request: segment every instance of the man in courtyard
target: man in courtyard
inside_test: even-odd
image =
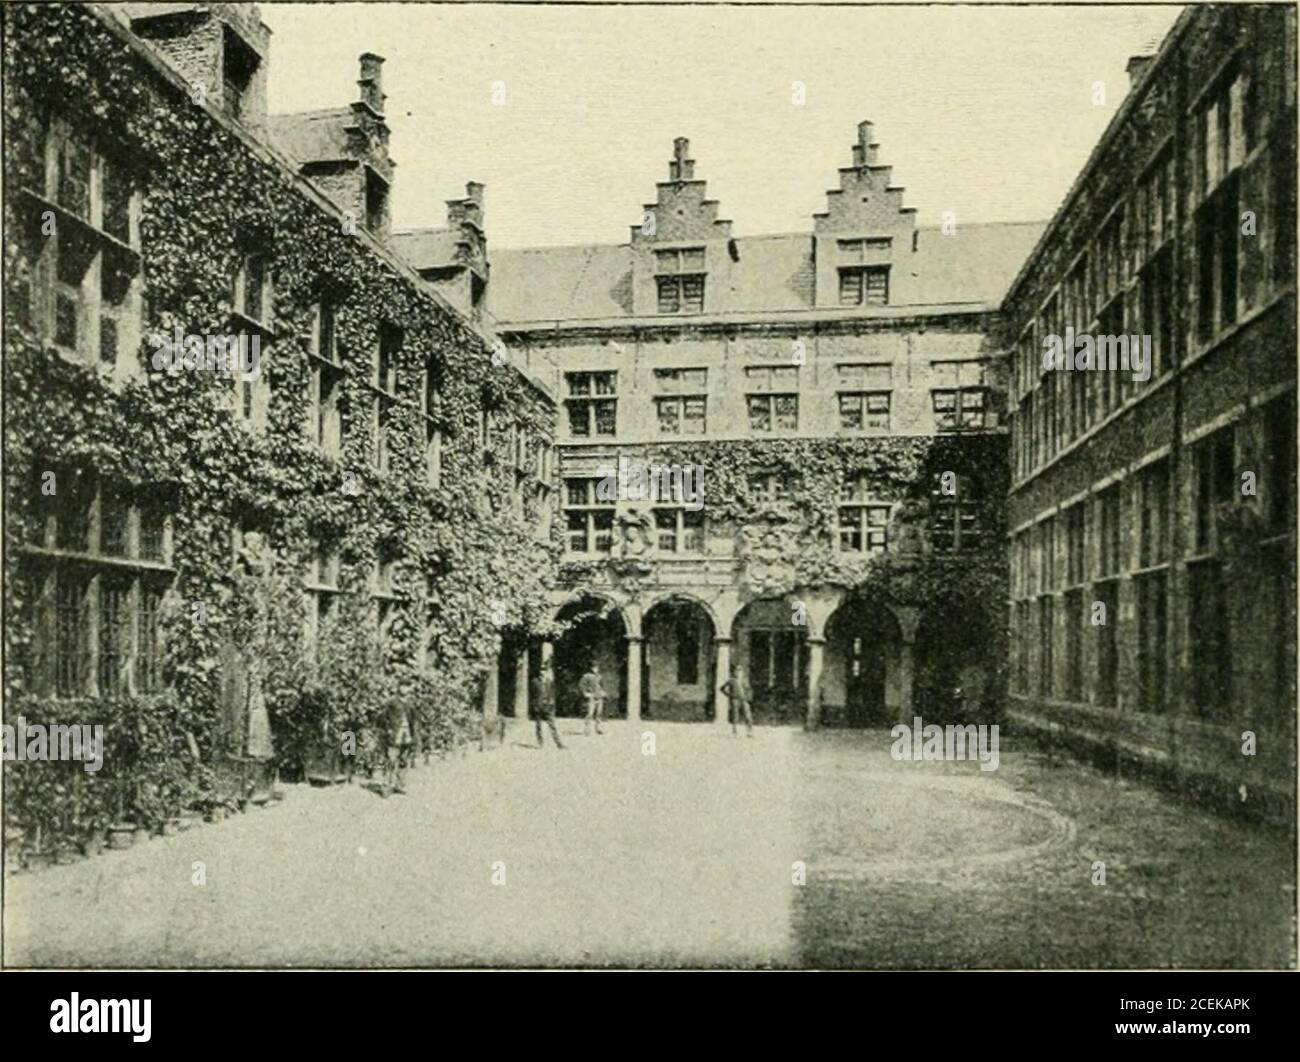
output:
[[[538,748],[544,748],[543,721],[548,725],[557,748],[561,749],[565,747],[560,739],[555,722],[555,684],[551,661],[543,661],[539,677],[532,680],[531,688],[531,701],[534,707]]]
[[[732,665],[731,678],[723,683],[721,690],[728,698],[730,705],[730,714],[734,735],[738,734],[738,725],[742,712],[747,728],[748,737],[752,737],[753,727],[750,690],[741,665],[737,662]]]
[[[594,719],[596,734],[602,734],[601,723],[605,693],[598,665],[594,660],[587,671],[580,679],[579,689],[586,702],[586,721],[584,733],[589,733]]]

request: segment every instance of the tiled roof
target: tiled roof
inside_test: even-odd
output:
[[[352,157],[348,144],[347,128],[354,121],[351,108],[344,107],[314,111],[268,116],[268,127],[271,139],[280,150],[289,155],[300,164],[313,161],[342,159]]]
[[[492,250],[488,308],[499,322],[604,320],[632,316],[632,250],[627,244]],[[916,254],[905,248],[898,254],[891,282],[891,307],[966,304],[995,307],[1044,229],[1045,222],[959,225],[956,234],[945,236],[938,227],[918,229]],[[814,310],[813,241],[809,232],[736,238],[737,255],[725,290],[709,287],[710,314],[767,313]]]
[[[420,271],[457,264],[457,246],[464,238],[460,229],[447,227],[439,229],[424,229],[395,232],[389,237],[389,246],[399,254],[416,270]]]

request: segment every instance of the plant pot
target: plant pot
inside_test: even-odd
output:
[[[180,815],[176,820],[179,830],[183,832],[191,829],[199,823],[200,818],[197,814],[190,813]]]
[[[105,835],[103,831],[94,831],[81,842],[82,853],[88,857],[98,855],[103,849],[105,845]]]
[[[32,871],[39,870],[49,866],[52,859],[52,853],[46,850],[29,850],[25,853],[24,862],[27,870]]]
[[[136,837],[136,827],[132,824],[118,824],[109,828],[108,835],[108,848],[119,850],[129,848],[134,844]]]
[[[206,813],[206,820],[210,823],[220,823],[224,821],[226,817],[226,809],[222,806],[217,805],[208,809]]]
[[[76,862],[80,855],[78,850],[73,844],[60,845],[55,851],[54,856],[54,862],[60,865],[69,865]]]
[[[142,843],[146,841],[150,838],[150,831],[144,827],[137,827],[134,832],[134,839],[135,843]]]
[[[6,875],[18,873],[23,869],[22,850],[16,845],[10,845],[6,844],[4,851],[4,870]]]
[[[174,817],[162,822],[159,833],[163,836],[172,836],[179,832],[180,829],[178,817]]]

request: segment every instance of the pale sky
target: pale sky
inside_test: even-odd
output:
[[[914,7],[558,6],[489,4],[260,4],[263,20],[272,28],[269,109],[274,113],[342,105],[357,98],[357,55],[368,50],[384,56],[390,150],[398,165],[392,210],[395,229],[444,225],[446,199],[461,196],[467,179],[486,183],[485,219],[490,247],[623,242],[666,173],[674,136],[689,136],[697,173],[737,235],[808,230],[849,158],[859,120],[872,119],[881,155],[923,225],[938,224],[943,211],[954,210],[959,223],[1048,219],[1127,91],[1128,56],[1152,50],[1180,13],[1177,6]],[[493,82],[504,82],[504,105],[493,104]],[[795,81],[805,85],[806,103],[793,103]],[[1104,105],[1092,101],[1097,81],[1105,83]]]

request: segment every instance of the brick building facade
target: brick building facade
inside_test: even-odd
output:
[[[1012,719],[1063,740],[1194,779],[1232,802],[1293,800],[1295,737],[1295,11],[1279,7],[1189,7],[1154,56],[1131,62],[1132,89],[1008,294],[1001,319],[1011,364],[1012,486],[1009,497],[1013,647],[1010,698]],[[1150,380],[1123,371],[1043,371],[1044,341],[1069,326],[1078,333],[1152,336]],[[1247,730],[1256,735],[1254,754],[1243,755]]]

